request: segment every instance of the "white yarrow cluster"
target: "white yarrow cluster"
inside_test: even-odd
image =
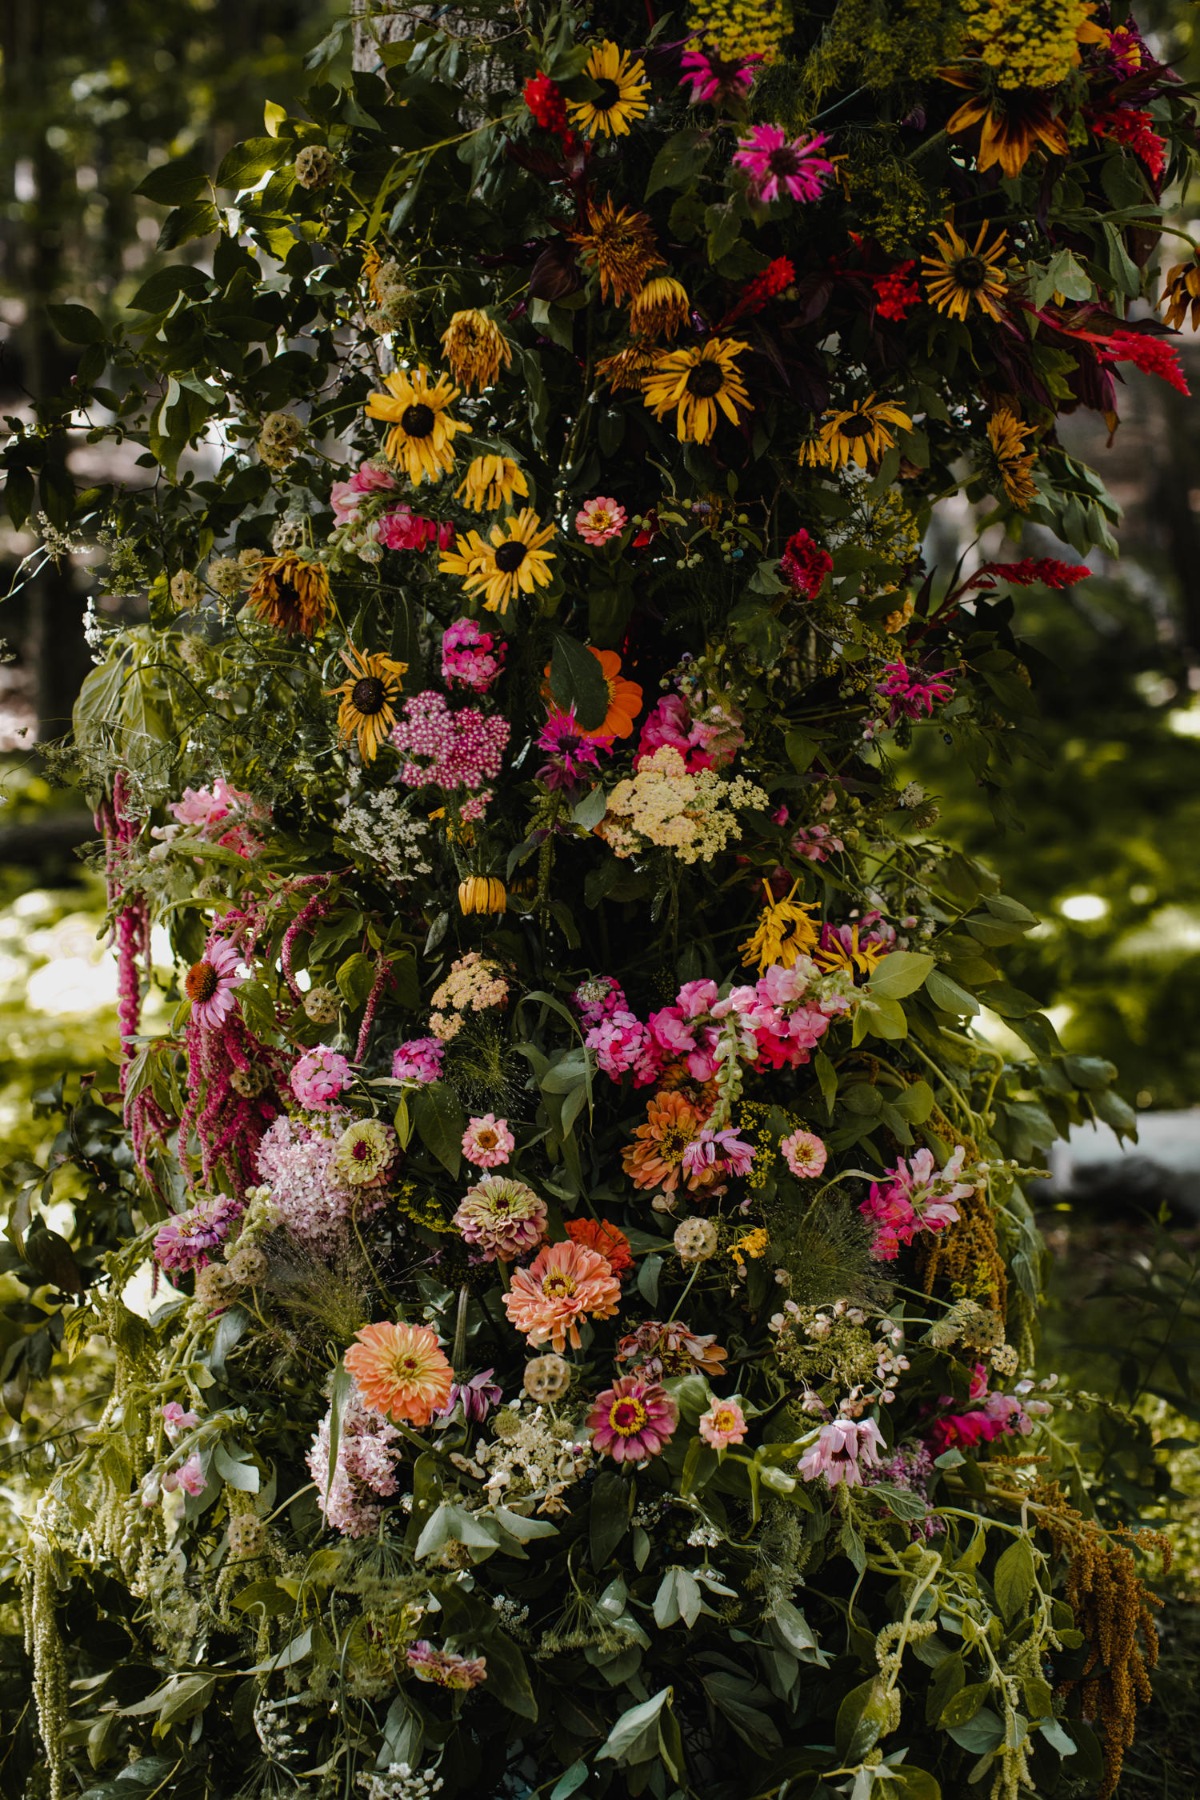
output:
[[[376,863],[389,879],[402,885],[433,871],[429,858],[431,829],[428,821],[414,813],[410,797],[390,787],[353,795],[343,795],[337,830],[352,851]]]

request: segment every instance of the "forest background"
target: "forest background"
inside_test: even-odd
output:
[[[1116,441],[1106,448],[1101,427],[1079,421],[1070,446],[1099,468],[1125,514],[1120,562],[1094,557],[1092,581],[1025,606],[1022,628],[1041,657],[1034,674],[1041,759],[1013,766],[1010,789],[986,795],[932,732],[912,756],[912,773],[941,805],[944,835],[990,863],[1043,921],[1013,956],[1010,979],[1047,1009],[1067,1048],[1116,1062],[1123,1098],[1140,1112],[1172,1112],[1200,1105],[1200,408],[1133,372]],[[160,233],[162,209],[137,191],[155,166],[190,152],[206,167],[259,127],[263,96],[291,107],[318,71],[345,72],[353,41],[339,0],[10,0],[0,12],[0,415],[25,416],[31,396],[59,390],[79,355],[55,330],[53,307],[80,302],[114,324],[143,279],[174,252]],[[86,557],[48,554],[37,533],[0,520],[0,635],[8,644],[0,669],[0,1164],[31,1156],[49,1135],[55,1084],[94,1077],[100,1089],[113,1085],[115,968],[99,937],[102,885],[78,852],[96,834],[79,795],[54,784],[44,748],[67,729],[74,696],[91,663],[83,618],[91,587]],[[1098,1434],[1113,1491],[1154,1495],[1178,1546],[1155,1712],[1128,1763],[1120,1800],[1184,1800],[1200,1791],[1190,1690],[1200,1652],[1200,1262],[1196,1221],[1150,1191],[1098,1208],[1046,1202],[1057,1277],[1046,1327],[1053,1358],[1084,1388],[1118,1401],[1140,1422],[1121,1430],[1099,1410],[1078,1425]],[[105,1383],[104,1365],[84,1354],[41,1398],[8,1392],[0,1342],[0,1609],[12,1604],[18,1519],[65,1435]],[[1153,0],[1138,12],[1184,81],[1200,82],[1200,10],[1194,0]],[[78,482],[136,475],[113,467],[114,447],[79,444],[71,468]],[[967,506],[942,521],[930,556],[948,567],[974,529]],[[1194,395],[1200,391],[1200,338],[1186,331],[1180,347]],[[1196,232],[1200,195],[1174,195],[1175,223]],[[1041,532],[1029,553],[1057,553]],[[1002,1020],[982,1022],[1004,1048]]]

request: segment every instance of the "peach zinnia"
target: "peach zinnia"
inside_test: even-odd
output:
[[[448,1404],[454,1373],[432,1329],[402,1323],[380,1322],[360,1329],[343,1359],[365,1407],[395,1420],[424,1426]]]
[[[618,1311],[621,1289],[608,1261],[596,1251],[568,1240],[545,1247],[528,1268],[518,1270],[503,1301],[511,1323],[526,1335],[530,1345],[537,1346],[549,1341],[560,1354],[569,1340],[575,1350],[581,1347],[579,1324],[583,1318],[610,1318]]]
[[[683,1154],[688,1145],[698,1137],[702,1124],[702,1115],[680,1092],[668,1091],[652,1097],[647,1105],[647,1122],[636,1129],[634,1136],[637,1141],[623,1149],[622,1156],[624,1169],[636,1187],[644,1190],[660,1188],[667,1193],[675,1192],[683,1172]]]

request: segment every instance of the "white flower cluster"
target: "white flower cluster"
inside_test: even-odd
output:
[[[578,1482],[590,1467],[593,1454],[590,1441],[577,1435],[575,1426],[565,1419],[555,1419],[541,1405],[523,1414],[520,1400],[498,1410],[491,1420],[492,1438],[475,1446],[472,1459],[455,1453],[449,1458],[456,1467],[484,1483],[484,1490],[494,1501],[541,1496],[538,1513],[557,1514],[569,1510],[563,1497],[567,1488]]]
[[[368,1800],[429,1800],[445,1786],[443,1780],[431,1771],[418,1771],[406,1762],[388,1764],[387,1770],[378,1770],[357,1776],[357,1783],[363,1790]]]
[[[395,883],[402,884],[433,873],[428,851],[432,834],[428,821],[415,815],[410,797],[390,787],[365,792],[358,796],[344,794],[337,829],[352,853],[376,865]]]

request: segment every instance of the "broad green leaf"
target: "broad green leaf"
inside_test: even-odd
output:
[[[594,730],[603,723],[608,707],[608,687],[598,658],[585,646],[562,632],[555,636],[550,669],[550,688],[555,702],[564,712],[574,706],[576,721],[585,730]]]
[[[882,998],[901,999],[914,992],[923,985],[935,965],[935,958],[929,953],[898,951],[884,957],[870,978],[869,988],[872,995]]]
[[[688,127],[676,133],[661,146],[651,167],[644,194],[646,200],[664,188],[684,188],[689,186],[703,170],[711,152],[711,134],[693,127]]]
[[[1006,1624],[1010,1624],[1026,1605],[1033,1590],[1035,1579],[1035,1565],[1033,1551],[1027,1539],[1017,1536],[998,1560],[993,1578],[993,1585],[999,1607]]]
[[[196,158],[188,154],[165,164],[149,172],[134,191],[158,205],[178,206],[197,199],[208,191],[209,179],[206,171]]]

